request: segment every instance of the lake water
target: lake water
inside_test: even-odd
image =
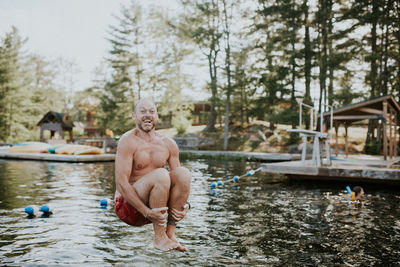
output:
[[[177,229],[177,236],[189,250],[186,254],[176,251],[165,253],[152,248],[153,231],[151,225],[138,228],[130,227],[116,218],[111,205],[106,209],[101,209],[99,203],[102,198],[113,199],[114,187],[114,163],[80,164],[28,161],[0,161],[0,266],[217,266],[248,265],[271,266],[333,266],[396,266],[400,265],[400,196],[398,188],[369,185],[364,185],[366,199],[362,205],[354,206],[350,203],[343,183],[292,182],[281,176],[261,173],[241,179],[238,183],[227,183],[214,192],[210,193],[210,184],[219,180],[226,181],[249,170],[260,166],[256,163],[193,160],[183,161],[182,164],[192,170],[193,176],[190,200],[193,207]],[[48,218],[27,218],[23,208],[31,204],[38,207],[47,203],[55,213]]]

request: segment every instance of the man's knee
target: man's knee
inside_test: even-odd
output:
[[[170,172],[172,182],[175,183],[186,184],[190,184],[191,180],[191,174],[189,170],[187,168],[183,167],[179,167]]]
[[[169,187],[170,187],[171,181],[169,173],[166,169],[162,168],[159,168],[153,171],[155,178],[155,183],[158,185]]]

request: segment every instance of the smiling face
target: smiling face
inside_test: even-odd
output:
[[[152,101],[145,99],[143,99],[138,102],[135,108],[135,110],[133,114],[133,118],[136,122],[137,127],[144,132],[148,133],[154,129],[155,129],[156,124],[158,119],[158,115],[156,106],[155,105]]]

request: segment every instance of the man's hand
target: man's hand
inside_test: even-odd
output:
[[[185,204],[183,207],[183,210],[181,211],[178,210],[173,208],[171,211],[172,218],[174,219],[175,224],[179,223],[186,215],[190,207],[189,204]]]
[[[168,215],[168,207],[160,207],[162,208],[157,208],[149,209],[146,218],[155,223],[161,226],[165,225],[167,221]]]

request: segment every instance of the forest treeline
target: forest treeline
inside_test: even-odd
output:
[[[342,106],[353,102],[392,93],[398,101],[400,94],[400,2],[396,0],[358,0],[346,1],[324,0],[241,1],[227,0],[181,0],[173,12],[165,8],[142,6],[139,1],[133,1],[122,7],[115,24],[106,29],[111,48],[102,65],[98,67],[91,87],[73,94],[74,64],[62,64],[48,61],[38,55],[33,55],[23,49],[25,41],[14,28],[1,36],[0,51],[0,140],[6,142],[33,139],[36,124],[43,114],[49,110],[70,113],[74,120],[83,120],[87,110],[94,111],[102,129],[111,129],[118,135],[133,127],[130,115],[134,105],[140,98],[151,96],[159,105],[160,115],[172,114],[175,127],[190,120],[190,113],[181,108],[188,104],[190,92],[200,92],[211,107],[206,131],[214,131],[217,123],[223,123],[226,137],[231,124],[244,125],[254,119],[269,120],[272,129],[278,122],[295,126],[298,122],[298,101],[316,106],[319,111],[324,104]]]

